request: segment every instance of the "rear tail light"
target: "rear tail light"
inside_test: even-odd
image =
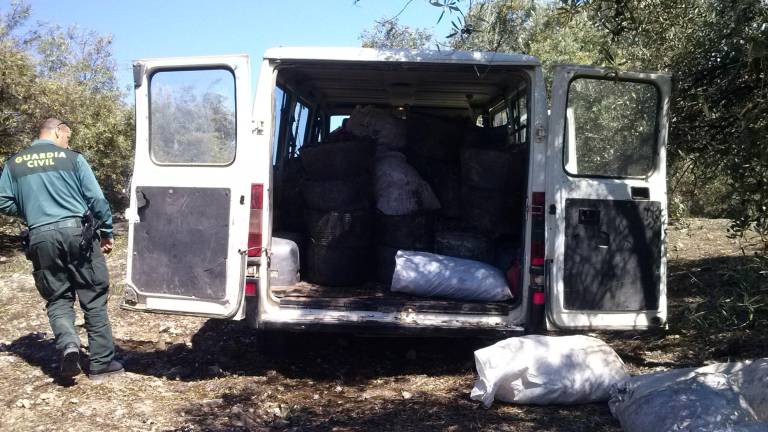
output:
[[[248,240],[248,249],[247,256],[252,257],[261,256],[262,235],[262,231],[263,193],[263,184],[251,184],[250,214]]]
[[[247,296],[256,296],[257,294],[258,286],[258,282],[255,280],[247,280],[245,284],[245,289],[244,294]]]

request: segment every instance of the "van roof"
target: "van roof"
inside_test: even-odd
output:
[[[264,59],[275,60],[344,61],[369,62],[409,62],[432,63],[474,64],[489,65],[514,65],[537,66],[541,64],[536,57],[524,54],[493,52],[445,50],[446,51],[428,50],[394,49],[384,49],[349,47],[281,47],[268,49],[264,55]]]

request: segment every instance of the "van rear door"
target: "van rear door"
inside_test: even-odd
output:
[[[546,207],[548,286],[547,316],[549,324],[559,328],[643,329],[665,324],[666,319],[666,259],[665,255],[666,201],[666,146],[671,77],[663,74],[621,72],[603,68],[563,65],[555,67],[548,138]]]
[[[251,96],[249,62],[247,55],[157,59],[134,62],[136,104],[136,149],[134,170],[130,190],[130,207],[126,213],[129,223],[127,284],[122,307],[158,312],[189,314],[216,317],[231,317],[237,314],[242,303],[245,263],[248,245],[251,184],[242,174],[248,170],[252,143],[250,100]]]

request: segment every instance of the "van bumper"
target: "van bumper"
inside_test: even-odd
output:
[[[491,327],[469,326],[436,326],[371,322],[316,322],[310,323],[258,321],[258,329],[298,332],[348,333],[363,336],[388,336],[411,337],[477,337],[502,339],[507,337],[520,336],[525,333],[522,327]]]

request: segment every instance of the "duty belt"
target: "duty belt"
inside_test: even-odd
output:
[[[79,218],[68,219],[40,226],[30,229],[30,233],[37,233],[52,230],[59,228],[79,228],[83,225]]]

